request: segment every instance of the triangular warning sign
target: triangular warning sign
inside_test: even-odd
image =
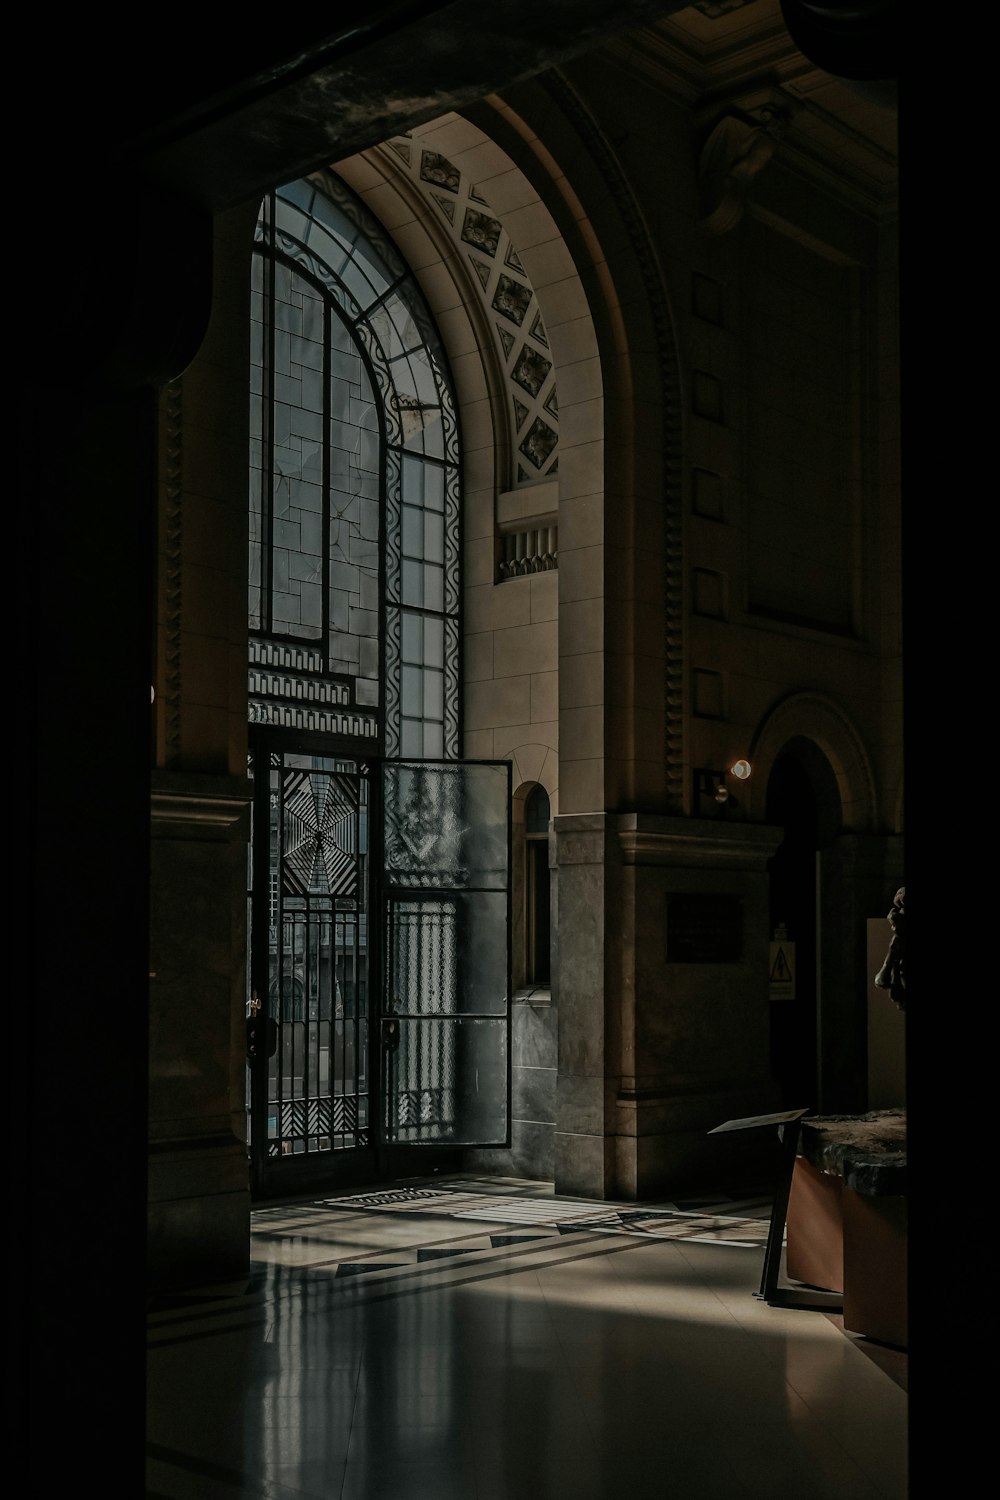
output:
[[[779,947],[775,956],[770,975],[770,982],[792,981],[793,976],[785,955],[783,948]]]

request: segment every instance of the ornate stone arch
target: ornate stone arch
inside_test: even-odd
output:
[[[464,576],[467,590],[486,599],[497,579],[500,548],[499,500],[524,499],[517,515],[530,513],[532,503],[568,519],[568,541],[581,559],[603,542],[604,478],[603,447],[603,390],[598,337],[584,285],[564,235],[540,192],[502,147],[473,122],[452,113],[410,132],[405,160],[398,140],[336,163],[331,167],[379,218],[417,278],[441,336],[453,378],[462,438],[465,519]],[[504,324],[494,302],[496,275],[484,280],[485,251],[464,241],[458,227],[473,204],[480,225],[494,219],[503,228],[504,273],[518,276],[531,293],[524,329],[549,350],[553,369],[528,412],[532,421],[542,400],[558,439],[557,449],[538,471],[537,486],[524,485],[518,457],[526,433],[515,401],[519,343],[506,347],[498,334]],[[513,762],[514,783],[539,781],[556,811],[559,785],[558,724],[552,721],[523,724],[524,740],[498,716],[495,731],[472,726],[467,754],[504,756]],[[442,212],[442,189],[420,179],[419,163],[429,156],[454,171],[456,214]],[[483,639],[491,628],[479,604],[477,622],[466,627]],[[505,624],[500,594],[485,610]],[[589,602],[571,590],[571,598],[580,612]],[[596,712],[588,698],[580,712]]]
[[[548,404],[547,418],[556,431],[560,466],[574,448],[594,440],[593,402],[602,398],[597,338],[581,279],[552,216],[537,191],[499,145],[468,119],[451,114],[411,131],[412,163],[401,160],[399,140],[339,162],[333,168],[380,218],[417,277],[441,333],[456,385],[461,413],[464,450],[475,478],[503,490],[527,477],[516,461],[517,419],[511,354],[528,342],[528,326],[506,351],[498,340],[498,325],[504,324],[489,300],[496,278],[485,281],[486,253],[462,242],[458,223],[441,211],[447,197],[420,179],[412,164],[431,154],[453,169],[463,203],[480,207],[482,220],[496,219],[505,231],[504,246],[509,245],[505,280],[522,283],[531,305],[528,315],[534,342],[550,349],[553,367],[540,393]],[[544,479],[555,472],[549,459],[535,477]],[[522,388],[525,409],[531,404],[529,393]],[[566,386],[559,385],[559,373],[566,370]]]
[[[766,821],[766,795],[769,775],[782,749],[794,739],[809,740],[823,753],[833,773],[840,796],[843,832],[871,832],[877,829],[877,803],[874,778],[869,758],[862,740],[851,720],[833,700],[816,693],[795,693],[779,702],[761,722],[753,737],[749,757],[754,770],[750,784],[752,821]]]
[[[512,765],[512,782],[515,789],[515,796],[525,797],[525,787],[529,790],[535,785],[541,786],[549,797],[553,817],[558,813],[558,756],[552,748],[538,742],[519,746],[511,755]]]
[[[358,196],[385,226],[419,283],[444,345],[455,386],[466,474],[471,469],[485,487],[496,483],[496,457],[503,445],[501,376],[492,357],[492,344],[482,336],[477,296],[448,236],[425,200],[391,154],[378,147],[338,162],[331,168]]]

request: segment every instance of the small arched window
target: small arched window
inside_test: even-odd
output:
[[[550,983],[550,888],[548,840],[550,816],[549,798],[543,787],[536,785],[529,794],[525,804],[524,883],[525,911],[525,982],[531,986]]]

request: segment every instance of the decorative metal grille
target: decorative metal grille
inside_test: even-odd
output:
[[[268,936],[268,1012],[276,1024],[277,1048],[268,1061],[268,1152],[271,1156],[333,1151],[367,1145],[370,1139],[369,948],[369,790],[367,766],[351,760],[275,750],[268,757],[266,816],[269,825]]]
[[[358,1101],[356,1097],[338,1097],[307,1101],[292,1101],[281,1104],[281,1136],[283,1140],[307,1136],[318,1137],[336,1134],[354,1134],[358,1131],[359,1119]]]
[[[402,1136],[410,1125],[432,1125],[440,1127],[442,1136],[446,1136],[452,1124],[454,1095],[453,1090],[446,1091],[441,1088],[425,1088],[423,1089],[398,1091],[396,1095],[397,1131]]]

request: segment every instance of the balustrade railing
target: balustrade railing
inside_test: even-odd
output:
[[[502,534],[502,551],[498,572],[499,581],[556,569],[558,564],[558,527],[552,526]]]

